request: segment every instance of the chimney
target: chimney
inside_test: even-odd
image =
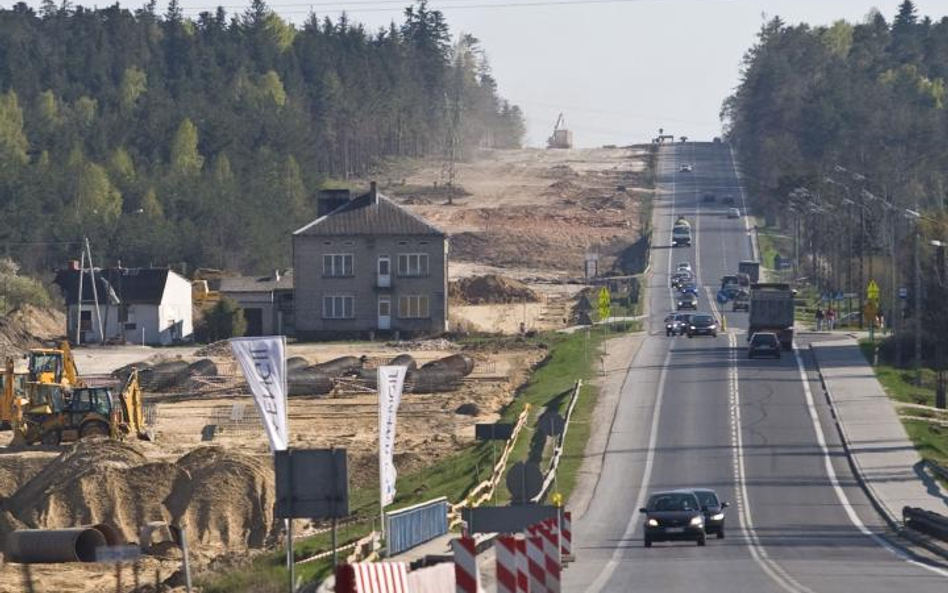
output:
[[[374,180],[370,184],[370,193],[369,191],[370,199],[370,204],[378,204],[378,195],[377,184]]]
[[[347,189],[330,189],[326,190],[321,190],[317,198],[317,216],[320,217],[327,215],[347,203],[350,199],[350,191]]]

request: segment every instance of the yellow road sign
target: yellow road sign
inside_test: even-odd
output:
[[[870,280],[867,289],[867,298],[872,301],[878,301],[880,292],[878,284],[874,280]]]
[[[611,297],[607,287],[602,287],[598,296],[598,306],[600,319],[606,319],[609,317],[611,306]]]

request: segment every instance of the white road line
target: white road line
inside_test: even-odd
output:
[[[728,151],[730,157],[731,165],[737,184],[741,199],[743,214],[744,224],[746,232],[751,244],[752,251],[752,255],[755,261],[760,261],[759,245],[758,245],[754,235],[751,230],[749,220],[745,194],[742,181],[738,173],[733,153],[733,149],[729,146]]]
[[[770,558],[761,543],[754,527],[747,489],[747,485],[744,461],[742,429],[741,424],[741,407],[738,370],[737,365],[737,337],[733,334],[728,334],[730,350],[729,361],[729,371],[731,435],[735,478],[738,485],[737,498],[736,502],[741,523],[751,555],[764,572],[778,585],[789,593],[813,593],[813,591],[798,582],[776,562]]]
[[[820,449],[823,456],[825,470],[840,504],[844,509],[848,518],[857,529],[876,543],[906,562],[926,569],[948,578],[948,571],[913,559],[907,554],[876,534],[869,530],[855,511],[839,481],[831,460],[824,433],[821,426],[803,361],[798,348],[794,345],[794,351],[795,359],[803,387],[806,403]]]
[[[637,511],[645,505],[656,449],[661,408],[664,395],[667,373],[671,356],[670,348],[666,353],[661,369],[656,397],[652,415],[645,464],[635,506],[622,537],[622,542],[628,542],[632,537],[637,527],[642,522]],[[623,549],[620,541],[616,546],[610,559],[592,584],[585,590],[589,593],[596,593],[603,590],[610,580],[620,561]]]

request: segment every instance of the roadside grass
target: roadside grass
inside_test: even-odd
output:
[[[876,376],[888,396],[897,402],[929,406],[935,406],[935,370],[923,367],[921,386],[914,383],[914,370],[898,368],[890,365],[881,364],[872,366]],[[948,427],[926,422],[922,420],[901,418],[906,431],[922,458],[944,465],[948,465]],[[873,359],[874,343],[868,340],[860,340],[860,347],[870,366]],[[930,410],[899,409],[900,416],[907,414],[914,416],[932,417],[936,414]]]
[[[766,226],[761,218],[755,216],[754,220],[757,230],[758,245],[760,250],[761,261],[761,265],[772,272],[776,269],[775,261],[775,257],[778,253],[783,257],[789,257],[792,250],[793,241],[792,237],[779,228]]]

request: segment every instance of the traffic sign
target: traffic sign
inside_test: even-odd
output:
[[[610,316],[611,304],[611,297],[607,287],[602,287],[599,292],[598,299],[598,305],[600,320],[605,320]]]
[[[874,280],[870,280],[867,289],[867,298],[872,301],[878,301],[880,292],[878,284]]]
[[[908,289],[904,287],[900,287],[898,291],[898,295],[900,299],[906,299],[908,296]]]

